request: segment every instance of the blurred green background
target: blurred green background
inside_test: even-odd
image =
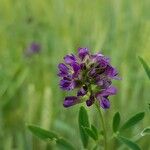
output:
[[[107,123],[107,129],[110,134],[111,130],[112,117],[116,111],[120,111],[122,116],[122,120],[126,120],[129,116],[141,111],[146,111],[146,116],[144,121],[131,130],[124,134],[132,137],[132,133],[135,135],[145,127],[150,125],[149,117],[150,113],[148,106],[150,99],[150,83],[137,57],[142,56],[148,62],[150,62],[150,1],[148,0],[82,0],[0,0],[0,150],[37,150],[56,149],[53,143],[48,144],[43,142],[36,138],[27,130],[26,125],[30,123],[38,125],[46,129],[54,130],[74,143],[75,147],[80,150],[81,149],[81,142],[79,136],[77,120],[78,115],[79,105],[73,107],[68,109],[63,108],[63,97],[68,94],[59,89],[57,73],[57,64],[62,61],[63,56],[68,53],[76,53],[78,47],[86,47],[90,48],[92,52],[102,51],[104,55],[111,56],[112,64],[118,68],[123,81],[116,81],[112,82],[118,87],[118,94],[111,98],[111,107],[108,111],[104,113]],[[28,46],[35,41],[41,45],[41,52],[26,58],[25,52]],[[97,112],[94,109],[94,107],[90,107],[88,112],[90,116],[90,120],[96,124],[100,128],[97,122],[98,118]],[[148,136],[138,141],[143,150],[150,150]],[[109,145],[111,150],[117,150],[118,143],[114,140]]]

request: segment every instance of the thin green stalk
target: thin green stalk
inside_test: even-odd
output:
[[[104,134],[104,150],[107,150],[107,138],[106,129],[103,117],[101,111],[100,107],[99,107],[98,103],[96,103],[96,107],[98,111],[100,119],[102,126]]]

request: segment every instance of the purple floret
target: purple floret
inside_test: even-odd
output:
[[[75,81],[69,78],[65,77],[61,80],[60,81],[60,88],[67,91],[73,90],[75,87]]]
[[[63,104],[65,108],[66,107],[69,107],[75,105],[77,103],[79,103],[79,101],[78,97],[74,96],[69,96],[71,97],[66,97]]]
[[[70,65],[76,62],[77,61],[75,56],[72,54],[70,55],[66,55],[64,58],[64,60],[66,64],[70,64]]]
[[[76,76],[77,78],[80,71],[81,68],[79,64],[75,62],[71,64],[73,71],[74,72],[73,75],[74,79]]]
[[[104,97],[102,97],[102,99],[100,101],[100,106],[104,109],[108,109],[110,107],[110,103],[108,99]]]
[[[89,53],[88,48],[78,48],[78,54],[79,58],[81,58],[82,61]]]
[[[65,64],[61,63],[58,65],[59,71],[58,76],[63,77],[67,76],[69,72],[69,69]]]

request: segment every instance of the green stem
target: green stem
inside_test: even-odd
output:
[[[103,117],[101,111],[100,107],[98,103],[96,103],[96,107],[99,113],[99,115],[102,126],[104,134],[104,150],[107,150],[107,138],[106,129]]]

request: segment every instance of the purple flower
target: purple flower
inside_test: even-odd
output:
[[[41,45],[38,43],[33,42],[33,44],[32,42],[26,50],[26,52],[25,52],[27,56],[31,56],[32,55],[40,52],[41,50]]]
[[[58,75],[61,79],[60,80],[60,88],[67,91],[74,90],[76,89],[77,93],[76,92],[76,96],[72,96],[66,97],[64,101],[64,105],[65,107],[69,107],[82,102],[86,102],[86,106],[90,106],[94,104],[95,100],[99,101],[100,105],[103,109],[108,109],[110,106],[109,96],[114,95],[118,92],[117,91],[115,87],[111,86],[112,84],[112,80],[114,79],[118,79],[118,72],[110,63],[110,59],[106,57],[100,53],[94,54],[90,54],[89,50],[86,48],[79,48],[78,51],[78,55],[76,56],[72,54],[64,56],[64,63],[60,63],[58,66],[59,70]]]

